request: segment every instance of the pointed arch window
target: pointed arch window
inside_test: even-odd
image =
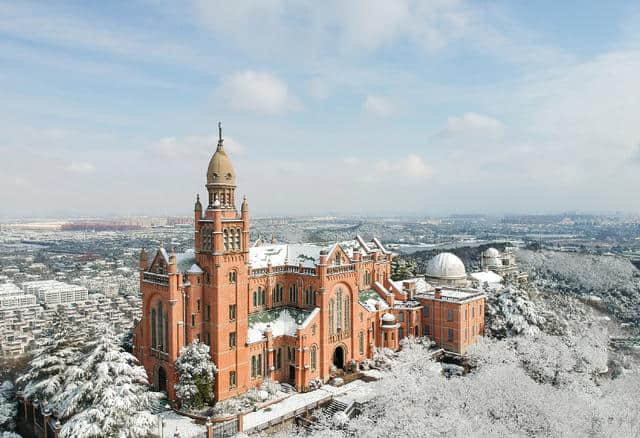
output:
[[[209,225],[202,227],[201,232],[202,249],[205,251],[211,251],[213,248],[213,238],[212,229]]]
[[[348,296],[344,298],[344,330],[347,331],[350,329],[350,301]]]
[[[335,308],[334,310],[335,305],[335,301],[332,297],[330,300],[329,307],[329,331],[331,336],[335,333],[334,322],[334,318]]]
[[[229,250],[229,231],[228,229],[224,229],[223,232],[223,242],[224,250],[227,251]]]
[[[276,284],[273,289],[272,294],[272,299],[273,303],[281,303],[283,299],[283,288],[282,284]]]
[[[312,286],[308,286],[306,290],[305,291],[305,305],[310,306],[314,306],[315,304],[315,294],[313,289]]]
[[[317,348],[314,344],[311,348],[310,357],[310,366],[311,370],[315,370],[317,366]]]
[[[343,319],[342,294],[342,289],[340,288],[339,287],[336,293],[336,307],[337,305],[336,314],[336,327],[337,331],[341,331],[343,327],[343,322],[342,317]]]
[[[150,314],[151,336],[151,344],[152,348],[155,348],[157,344],[157,331],[156,333],[157,328],[156,323],[157,325],[156,318],[156,312],[155,308],[152,308]]]

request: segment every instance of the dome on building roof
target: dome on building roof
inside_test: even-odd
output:
[[[454,280],[466,278],[466,271],[463,263],[455,254],[444,252],[446,253],[441,253],[432,258],[428,263],[426,269],[426,276],[439,279],[449,279]]]
[[[495,248],[491,247],[492,248],[488,248],[484,253],[484,257],[489,258],[496,258],[500,257],[500,255],[499,251]]]
[[[217,149],[210,161],[207,172],[207,184],[213,184],[236,185],[236,174],[230,159],[223,148],[222,138],[218,143]]]
[[[391,325],[395,324],[396,320],[395,316],[393,314],[389,313],[385,313],[382,318],[382,324],[385,325]]]

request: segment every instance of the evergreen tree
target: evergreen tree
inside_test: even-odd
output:
[[[179,373],[179,382],[174,386],[176,394],[183,407],[188,409],[201,408],[206,404],[211,404],[213,397],[213,391],[214,375],[217,371],[215,366],[210,357],[208,346],[196,341],[182,349],[179,357],[175,364],[177,372]]]
[[[86,354],[78,367],[70,368],[66,375],[67,383],[59,398],[57,414],[61,420],[66,420],[61,431],[61,437],[142,437],[147,435],[156,421],[150,410],[158,400],[157,393],[150,392],[146,373],[135,357],[121,348],[121,340],[109,326],[102,326],[99,330],[100,335],[87,342]]]
[[[15,419],[17,415],[17,404],[14,398],[15,393],[13,384],[9,381],[0,382],[0,436],[3,436],[3,432],[7,432],[13,430],[15,427]]]
[[[397,281],[406,279],[414,277],[417,275],[417,265],[414,260],[397,257],[392,260],[391,267],[391,278],[393,281]]]
[[[63,315],[57,314],[53,321],[45,330],[45,335],[37,349],[26,373],[17,379],[18,385],[22,388],[24,396],[32,400],[38,399],[44,407],[54,405],[54,399],[60,392],[64,385],[65,373],[68,368],[78,363],[81,358],[80,348],[83,337],[83,333]]]

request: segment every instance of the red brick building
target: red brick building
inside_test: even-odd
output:
[[[290,383],[300,391],[307,389],[313,380],[326,382],[334,369],[347,369],[372,356],[375,347],[398,349],[402,337],[430,335],[450,351],[462,352],[483,331],[484,295],[476,291],[446,290],[435,291],[422,278],[398,283],[390,281],[392,254],[376,238],[368,242],[357,236],[354,240],[325,246],[312,244],[275,244],[251,246],[249,239],[249,204],[245,197],[238,212],[235,202],[236,174],[220,138],[207,171],[207,205],[204,209],[198,197],[194,210],[195,241],[193,251],[179,254],[160,248],[151,259],[143,249],[140,258],[140,286],[143,297],[143,316],[135,329],[134,352],[146,369],[155,388],[167,391],[170,399],[176,398],[173,387],[177,380],[174,364],[182,347],[196,340],[210,345],[212,358],[218,369],[215,384],[216,399],[222,400],[245,392],[267,378]],[[420,280],[430,287],[415,288]],[[474,311],[473,323],[465,319]]]

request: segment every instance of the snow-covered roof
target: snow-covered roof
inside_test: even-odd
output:
[[[468,288],[463,289],[447,288],[441,288],[441,295],[444,300],[463,301],[485,295],[482,291],[474,289]],[[435,299],[435,291],[428,291],[421,294],[417,298],[426,298]]]
[[[273,338],[281,336],[295,336],[298,326],[303,327],[318,313],[301,309],[287,308],[277,308],[267,310],[249,315],[249,326],[247,340],[249,344],[263,341],[265,339],[264,332],[270,326]]]
[[[501,283],[503,278],[499,275],[491,271],[483,271],[481,272],[475,272],[470,274],[470,276],[481,283],[488,283],[490,284]]]
[[[270,263],[272,266],[293,265],[298,265],[301,263],[306,267],[314,267],[319,259],[320,250],[326,249],[326,247],[308,243],[299,243],[297,244],[273,244],[261,246],[255,246],[251,247],[249,253],[251,266],[253,269],[266,268]]]
[[[389,306],[385,300],[380,296],[378,292],[373,289],[367,289],[359,292],[359,302],[368,310],[372,312],[376,311],[376,304],[379,304],[381,310],[385,310],[389,308]]]
[[[251,267],[254,269],[266,268],[270,263],[273,266],[294,265],[296,266],[302,263],[304,267],[314,267],[319,261],[321,251],[326,251],[329,258],[338,245],[346,254],[349,258],[353,258],[353,253],[356,248],[366,254],[379,251],[388,252],[377,239],[373,245],[365,243],[359,235],[355,239],[335,243],[328,245],[320,245],[312,243],[270,244],[251,247],[249,252]]]
[[[403,283],[408,282],[415,283],[415,293],[418,294],[423,293],[434,290],[434,287],[429,283],[422,277],[414,278],[396,281],[391,281],[392,284],[398,289],[402,291],[403,289]]]
[[[192,271],[194,264],[202,273],[202,270],[198,267],[196,263],[195,252],[192,248],[182,253],[176,253],[176,257],[177,269],[178,272],[199,272],[197,271]]]

